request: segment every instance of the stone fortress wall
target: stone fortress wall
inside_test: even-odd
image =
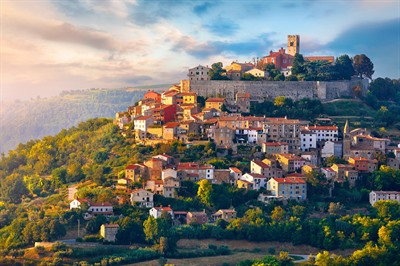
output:
[[[323,81],[228,81],[210,80],[206,81],[196,80],[190,81],[190,90],[197,93],[199,96],[208,97],[212,97],[221,96],[231,101],[234,100],[237,92],[246,92],[251,94],[251,101],[261,101],[269,99],[273,99],[279,96],[283,96],[298,100],[304,98],[318,99],[322,101],[327,101],[343,97],[354,97],[353,87],[359,85],[361,86],[364,96],[368,88],[368,80],[364,79],[355,79],[348,81],[331,81],[327,82]]]

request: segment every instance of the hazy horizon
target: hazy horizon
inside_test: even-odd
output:
[[[301,42],[300,53],[307,55],[332,55],[336,57],[342,54],[354,55],[363,53],[370,57],[375,66],[374,78],[380,77],[400,78],[400,1],[370,1],[366,0],[350,1],[283,1],[278,3],[271,1],[222,1],[218,2],[204,1],[144,1],[138,0],[116,1],[93,1],[89,0],[75,1],[18,1],[2,0],[1,4],[1,52],[0,101],[55,96],[65,90],[78,90],[94,88],[117,88],[170,83],[176,83],[187,77],[187,69],[197,65],[209,65],[220,60],[225,65],[235,60],[243,62],[267,55],[270,51],[285,47],[287,34],[299,34]]]

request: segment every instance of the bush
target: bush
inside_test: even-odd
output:
[[[66,244],[62,242],[58,242],[60,241],[57,242],[52,246],[51,251],[55,252],[66,249]]]
[[[41,255],[45,253],[45,248],[42,246],[37,246],[36,245],[35,250],[37,253],[37,254]]]
[[[100,242],[101,240],[101,236],[97,235],[86,235],[83,239],[84,242]]]

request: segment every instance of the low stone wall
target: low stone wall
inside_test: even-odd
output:
[[[246,92],[250,93],[253,101],[262,101],[268,99],[273,99],[279,96],[283,96],[298,100],[304,98],[317,98],[321,100],[330,100],[342,97],[351,97],[354,95],[353,90],[354,85],[360,84],[365,94],[368,87],[368,80],[336,81],[327,82],[317,81],[222,81],[212,80],[210,81],[191,81],[190,85],[191,91],[195,92],[199,95],[205,97],[215,97],[219,95],[226,98],[228,100],[234,100],[237,92]]]
[[[55,242],[35,242],[35,246],[34,244],[35,247],[41,246],[45,248],[50,248],[54,246],[55,244]]]

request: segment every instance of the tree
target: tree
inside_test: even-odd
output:
[[[213,190],[212,186],[207,179],[204,179],[198,182],[199,187],[197,192],[197,196],[199,197],[201,202],[205,204],[206,206],[210,206],[211,204],[211,198]]]
[[[292,70],[292,75],[306,74],[306,69],[305,71],[304,65],[305,61],[302,55],[300,54],[296,54],[294,57],[291,72]]]
[[[223,65],[222,62],[212,63],[211,69],[208,74],[211,80],[226,80],[228,79],[225,74],[224,76],[223,74],[226,73],[226,70],[223,69]]]
[[[281,222],[285,220],[286,216],[286,212],[282,207],[278,206],[277,206],[272,210],[271,214],[271,218],[274,220]]]
[[[362,55],[356,55],[353,60],[353,66],[356,74],[361,78],[366,77],[372,80],[372,76],[374,73],[374,69],[373,71],[374,65],[370,59],[364,54],[360,54]]]
[[[146,238],[146,242],[147,241],[154,243],[158,241],[159,234],[158,229],[158,224],[155,218],[151,216],[149,216],[147,220],[144,221],[143,226],[143,230],[145,234]]]
[[[394,200],[379,200],[381,201],[377,201],[374,205],[374,207],[377,211],[378,216],[383,219],[389,220],[393,220],[400,219],[400,203]]]
[[[338,79],[341,79],[350,80],[351,78],[355,73],[353,66],[353,62],[351,58],[346,54],[344,55],[342,55],[337,58],[335,63],[335,67],[338,74]]]
[[[26,186],[21,177],[15,174],[12,174],[1,181],[1,185],[0,194],[2,198],[6,201],[8,201],[14,203],[20,203],[22,197],[28,195],[29,191]]]
[[[329,213],[333,215],[338,215],[342,214],[344,210],[344,206],[338,202],[337,203],[331,202],[330,202],[328,210]]]

